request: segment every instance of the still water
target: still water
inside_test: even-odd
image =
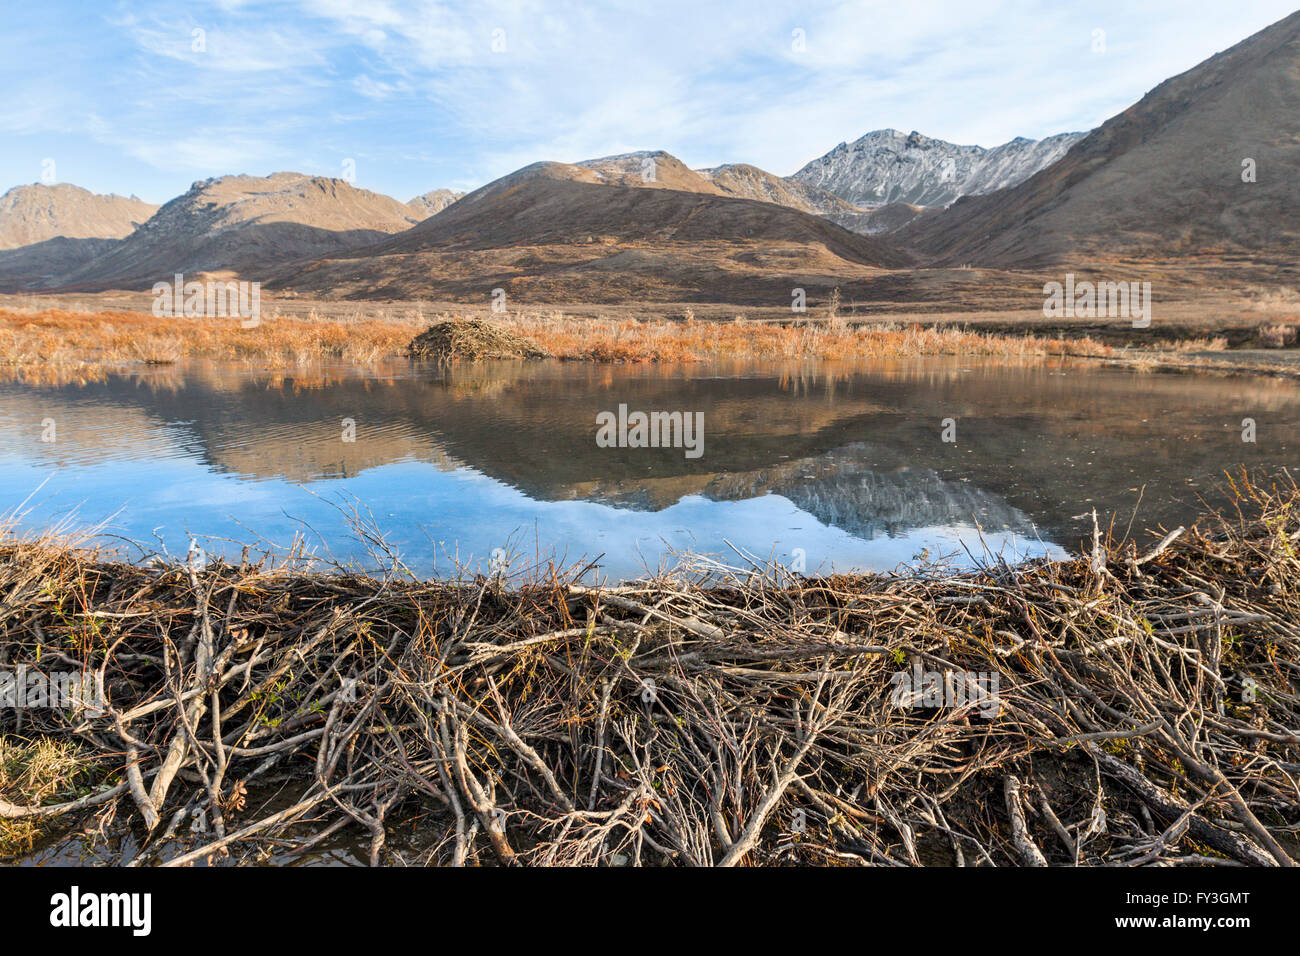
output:
[[[1009,560],[1071,552],[1091,526],[1091,508],[1122,532],[1185,523],[1216,498],[1226,470],[1293,468],[1300,462],[1300,388],[1283,380],[1141,373],[1077,361],[982,364],[970,359],[934,359],[848,366],[620,367],[554,363],[477,364],[448,369],[403,362],[375,369],[320,367],[285,372],[195,364],[113,374],[101,381],[51,384],[0,383],[0,511],[17,513],[19,527],[93,526],[126,557],[185,555],[193,536],[208,554],[287,548],[297,538],[319,557],[372,570],[380,563],[355,528],[357,519],[421,575],[488,571],[494,554],[512,569],[542,561],[596,562],[587,578],[632,578],[686,553],[710,555],[732,567],[768,558],[807,571],[887,570],[919,560],[945,559],[962,566],[997,553]],[[704,435],[698,458],[679,448],[599,447],[596,416],[622,404],[632,410],[701,413]],[[1243,419],[1254,420],[1255,442],[1243,441]]]

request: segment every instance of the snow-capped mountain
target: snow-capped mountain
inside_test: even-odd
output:
[[[1073,144],[1086,134],[1078,132],[1058,134],[1038,141],[1020,138],[991,149],[975,146],[961,146],[913,132],[907,134],[891,129],[872,131],[851,144],[843,142],[823,156],[808,163],[789,178],[818,187],[859,206],[872,207],[901,202],[919,206],[947,206],[963,195],[978,195],[1013,186],[1061,158]]]

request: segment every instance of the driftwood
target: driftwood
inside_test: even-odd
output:
[[[0,730],[75,742],[109,770],[90,792],[29,806],[17,792],[0,793],[0,820],[72,820],[137,827],[138,863],[256,860],[305,852],[349,832],[368,862],[540,865],[917,865],[1291,865],[1300,810],[1300,624],[1300,493],[1240,482],[1236,503],[1144,551],[1096,539],[1081,558],[964,573],[803,579],[774,570],[687,566],[668,577],[611,588],[582,585],[552,570],[522,582],[494,579],[424,582],[297,570],[259,562],[156,566],[123,564],[44,540],[0,540],[0,664],[92,672],[105,687],[104,709],[0,711]],[[937,676],[938,700],[907,683],[920,672]]]

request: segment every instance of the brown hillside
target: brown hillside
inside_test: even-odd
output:
[[[75,239],[87,238],[109,239],[126,237],[138,224],[147,220],[159,208],[134,197],[96,194],[72,184],[45,185],[33,184],[14,187],[0,196],[0,250],[14,249],[60,237]]]
[[[1114,117],[1072,147],[1061,160],[1017,186],[984,196],[961,199],[943,214],[918,219],[895,237],[946,264],[968,261],[997,266],[1044,266],[1102,257],[1184,258],[1201,254],[1246,253],[1292,257],[1300,247],[1300,11],[1155,88],[1137,104]],[[1248,157],[1256,162],[1257,182],[1242,182],[1242,162]]]
[[[144,288],[177,272],[186,274],[230,270],[249,280],[260,280],[272,266],[292,260],[342,252],[408,228],[421,218],[412,208],[390,197],[356,188],[344,180],[277,172],[269,177],[229,176],[195,183],[189,191],[164,205],[153,217],[112,250],[63,276],[61,284],[74,289]]]
[[[609,302],[636,296],[646,301],[678,300],[788,303],[792,288],[825,289],[838,284],[865,283],[881,269],[904,266],[908,259],[884,243],[854,234],[819,217],[767,203],[664,188],[604,184],[602,172],[580,165],[538,163],[497,180],[408,231],[342,256],[329,256],[283,269],[271,286],[315,295],[363,298],[447,297],[481,302],[496,287],[533,302],[574,301]]]

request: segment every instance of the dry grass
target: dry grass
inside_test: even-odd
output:
[[[1259,345],[1264,348],[1272,348],[1276,349],[1294,347],[1297,342],[1297,335],[1300,330],[1295,324],[1279,324],[1261,326],[1258,332]]]
[[[0,366],[9,368],[11,376],[26,379],[43,370],[79,371],[90,376],[104,368],[143,364],[167,364],[189,359],[232,361],[279,367],[334,360],[363,365],[403,355],[414,337],[430,323],[417,309],[384,319],[331,319],[272,315],[250,330],[227,318],[174,319],[133,312],[83,312],[49,309],[32,313],[0,309]],[[994,335],[961,329],[895,325],[849,326],[841,318],[790,323],[750,322],[739,316],[732,322],[619,319],[581,318],[554,311],[492,316],[494,325],[561,359],[603,362],[693,362],[732,358],[749,360],[901,358],[930,355],[1034,356],[1051,354],[1108,355],[1112,349],[1089,339],[1069,340],[1031,335]],[[442,323],[464,318],[445,313],[435,318]]]
[[[272,316],[253,329],[243,329],[238,321],[227,318],[176,319],[135,312],[79,312],[57,309],[28,313],[0,310],[0,364],[19,369],[44,366],[83,367],[170,363],[190,358],[256,362],[272,365],[290,365],[329,359],[362,364],[402,352],[419,325],[418,319],[354,322]]]
[[[1220,335],[1215,337],[1202,337],[1161,343],[1159,348],[1166,351],[1183,352],[1223,351],[1228,348],[1228,340]]]
[[[3,735],[0,739],[0,799],[17,805],[38,806],[68,801],[79,795],[78,786],[88,781],[93,765],[87,762],[80,746],[73,742],[40,735],[32,740]],[[48,821],[37,818],[7,819],[0,815],[0,858],[10,858],[29,853],[48,828]]]
[[[543,313],[516,313],[501,324],[560,358],[601,362],[646,362],[679,363],[738,358],[756,360],[816,359],[829,360],[889,359],[933,355],[1034,356],[1051,354],[1108,355],[1113,350],[1090,339],[1068,340],[1030,335],[994,335],[953,328],[902,327],[890,324],[848,326],[841,318],[785,323],[747,321],[741,315],[730,323],[695,320],[690,314],[682,321],[619,319],[574,319],[558,311]]]

